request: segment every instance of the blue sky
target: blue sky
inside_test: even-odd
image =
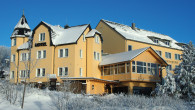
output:
[[[108,20],[128,25],[131,25],[132,22],[136,23],[136,27],[168,35],[173,38],[179,42],[187,43],[191,40],[195,45],[195,0],[67,0],[31,0],[3,0],[0,4],[0,25],[1,40],[0,45],[9,46],[10,48],[11,42],[10,37],[12,33],[15,26],[21,17],[23,9],[24,9],[27,20],[31,29],[32,29],[42,21],[44,21],[53,25],[59,25],[63,26],[66,24],[72,26],[84,24],[91,24],[92,28],[95,28],[99,21],[102,19]]]

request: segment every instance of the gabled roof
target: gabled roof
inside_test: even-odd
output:
[[[55,26],[52,25],[42,21],[40,24],[42,23],[46,25],[49,29],[50,27],[51,33],[51,40],[54,46],[55,45],[60,45],[65,44],[76,43],[77,41],[86,29],[89,25],[90,26],[89,24],[81,25],[72,27],[65,29],[60,26],[59,25]],[[36,29],[35,27],[34,31]]]
[[[165,62],[167,65],[167,63],[162,57],[157,54],[159,53],[156,53],[156,51],[150,47],[145,47],[147,48],[143,48],[139,49],[126,52],[119,53],[115,54],[105,55],[107,56],[102,56],[102,60],[99,65],[102,66],[102,65],[106,65],[118,63],[122,62],[129,61],[136,57],[142,53],[150,48]]]
[[[100,32],[95,29],[93,29],[86,35],[86,39],[88,37],[92,37],[97,33],[98,34],[102,34]]]
[[[22,15],[22,16],[17,24],[14,29],[21,28],[29,29],[30,31],[30,28],[24,15]]]
[[[102,21],[106,24],[125,38],[125,39],[137,41],[151,44],[156,45],[158,45],[166,47],[178,49],[182,49],[181,47],[176,44],[177,42],[178,44],[178,42],[167,35],[165,35],[157,33],[150,31],[145,30],[136,28],[135,29],[131,29],[133,28],[127,25],[117,23],[101,19],[103,20],[100,21]],[[151,38],[151,37],[156,38],[162,39],[160,41],[159,39],[159,44],[154,43]],[[162,42],[164,39],[165,41],[165,39],[169,41],[170,41],[170,46],[166,45],[164,44],[166,43]]]

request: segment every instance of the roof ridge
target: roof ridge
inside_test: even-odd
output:
[[[150,32],[161,35],[164,35],[169,37],[171,37],[165,34],[162,34],[160,33],[147,30],[138,28],[136,27],[139,31],[140,30]],[[126,26],[131,28],[132,27],[128,25],[115,22],[102,19],[104,21],[117,24],[119,25]]]

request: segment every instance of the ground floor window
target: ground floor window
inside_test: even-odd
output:
[[[30,75],[29,70],[20,70],[20,76],[19,74],[20,78],[29,78]]]
[[[59,67],[58,70],[58,76],[64,76],[68,75],[68,67]]]
[[[45,68],[38,68],[36,72],[38,73],[36,73],[37,77],[44,77],[45,75]]]

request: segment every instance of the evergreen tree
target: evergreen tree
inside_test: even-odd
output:
[[[182,61],[179,65],[175,70],[176,75],[175,77],[177,85],[177,91],[181,96],[181,98],[187,98],[194,99],[195,97],[195,48],[192,43],[191,41],[184,49],[182,56]]]
[[[186,99],[186,98],[191,99],[195,99],[195,48],[192,43],[191,41],[184,49],[183,51],[182,58],[182,62],[174,69],[175,73],[175,75],[167,71],[167,75],[165,78],[164,83],[163,85],[157,84],[157,87],[154,92],[157,95],[161,95],[166,94],[171,96],[178,97]]]

